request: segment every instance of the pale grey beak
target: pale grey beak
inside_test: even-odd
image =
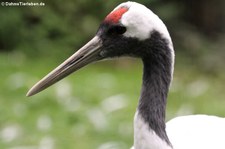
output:
[[[100,53],[102,45],[102,40],[97,36],[96,36],[85,45],[76,52],[70,57],[61,64],[47,75],[42,79],[38,82],[28,91],[27,96],[31,96],[43,90],[57,82],[70,74],[75,71],[81,68],[90,63],[101,59]]]

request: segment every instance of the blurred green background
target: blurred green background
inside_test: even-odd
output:
[[[22,6],[0,6],[0,116],[0,149],[114,149],[126,149],[133,145],[133,119],[140,91],[142,71],[141,60],[125,58],[109,61],[99,62],[88,66],[44,91],[32,97],[25,97],[26,93],[30,87],[89,40],[96,32],[98,26],[107,14],[122,1],[116,0],[72,0],[64,1],[56,0],[52,1],[48,0],[29,0],[25,2],[44,2],[45,6],[36,7]],[[179,115],[196,114],[209,114],[225,117],[225,37],[225,0],[198,0],[141,0],[137,2],[144,4],[158,14],[167,26],[171,34],[174,43],[176,54],[176,61],[174,77],[168,100],[167,115],[168,120]],[[15,0],[6,2],[19,2]]]

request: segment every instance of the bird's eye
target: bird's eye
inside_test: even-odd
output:
[[[109,28],[108,33],[111,35],[121,35],[125,33],[126,31],[126,27],[119,25],[115,25],[117,26],[111,26],[113,27]]]

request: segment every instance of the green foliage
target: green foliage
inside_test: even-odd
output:
[[[0,9],[1,18],[0,27],[0,51],[9,51],[16,50],[23,51],[32,56],[36,56],[40,54],[45,55],[49,55],[53,52],[58,56],[57,52],[58,53],[62,54],[62,50],[68,51],[78,47],[78,45],[88,39],[90,35],[95,33],[97,29],[100,17],[99,12],[102,8],[99,2],[91,2],[91,5],[84,5],[87,3],[83,1],[68,1],[67,3],[63,3],[58,1],[46,1],[45,6],[41,7],[3,7],[3,9]],[[92,11],[91,7],[96,7],[100,8]]]

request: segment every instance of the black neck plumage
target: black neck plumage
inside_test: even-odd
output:
[[[166,110],[167,96],[170,84],[172,77],[172,70],[173,59],[171,51],[172,51],[167,44],[166,40],[159,38],[162,37],[158,34],[152,34],[150,42],[152,42],[150,51],[151,51],[149,55],[147,54],[142,58],[144,67],[142,88],[138,108],[139,113],[152,130],[154,130],[159,137],[167,142],[167,144],[171,146],[171,144],[166,133],[165,127],[165,114]]]

